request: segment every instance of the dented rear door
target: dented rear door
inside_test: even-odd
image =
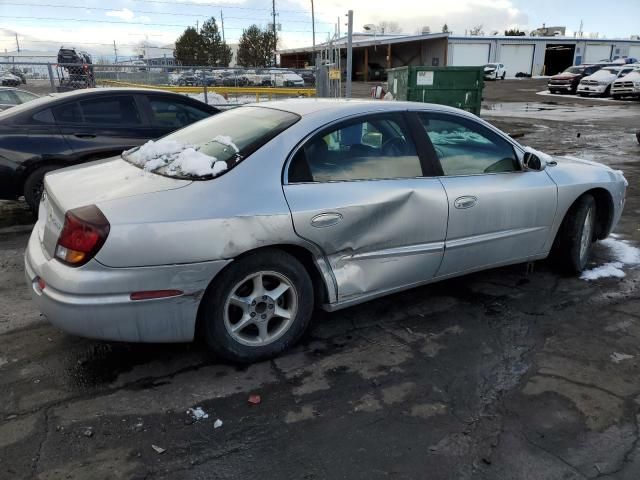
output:
[[[371,295],[425,282],[434,276],[442,260],[447,227],[448,205],[445,191],[439,179],[424,177],[411,137],[401,116],[385,114],[346,122],[322,131],[300,148],[291,161],[284,190],[297,234],[321,247],[332,269],[338,286],[338,301],[343,302],[365,295]]]

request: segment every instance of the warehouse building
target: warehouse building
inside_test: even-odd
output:
[[[370,80],[372,69],[379,67],[390,68],[411,65],[448,66],[478,66],[497,61],[505,65],[508,77],[514,77],[519,74],[528,76],[551,75],[561,72],[569,66],[627,57],[640,58],[640,40],[620,39],[591,39],[555,36],[551,37],[529,36],[462,36],[445,33],[410,35],[388,35],[356,34],[353,39],[353,64],[354,80]],[[312,47],[279,51],[281,66],[287,68],[301,68],[312,63]],[[316,55],[330,48],[339,49],[342,57],[346,59],[346,38],[342,37],[331,45],[325,44],[316,46]]]

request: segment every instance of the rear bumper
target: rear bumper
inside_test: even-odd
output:
[[[94,260],[79,268],[71,268],[54,259],[48,260],[45,256],[35,229],[31,236],[25,256],[25,275],[32,298],[40,310],[53,325],[69,333],[90,338],[117,341],[144,342],[183,342],[193,340],[198,307],[207,286],[219,271],[231,261],[226,260],[180,265],[128,268],[114,268],[106,267]],[[135,291],[162,290],[175,289],[185,292],[181,296],[151,300],[131,301],[130,294]],[[38,285],[38,277],[45,281],[46,286],[42,290]]]

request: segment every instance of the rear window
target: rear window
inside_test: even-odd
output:
[[[140,147],[123,152],[122,157],[127,161],[148,171],[167,176],[189,179],[211,179],[232,168],[270,140],[298,121],[300,117],[293,113],[267,108],[251,106],[226,111],[177,131],[156,141],[150,141]]]

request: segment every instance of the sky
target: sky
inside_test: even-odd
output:
[[[135,54],[140,44],[159,46],[173,43],[186,27],[199,25],[212,15],[219,22],[224,15],[225,37],[228,43],[236,43],[243,29],[254,23],[265,27],[271,20],[272,1],[268,0],[108,0],[0,0],[0,51],[16,51],[16,36],[22,50],[55,51],[62,45],[73,46],[98,56],[114,56],[114,40],[120,58]],[[338,21],[343,34],[346,30],[346,10],[354,10],[354,32],[363,31],[364,25],[388,21],[397,22],[405,33],[416,33],[428,25],[432,32],[441,31],[444,23],[456,34],[461,34],[479,24],[487,34],[515,27],[528,30],[542,26],[567,26],[569,36],[578,29],[582,20],[585,34],[596,33],[602,38],[624,38],[640,34],[640,0],[617,0],[613,3],[592,0],[339,0],[315,0],[316,43],[320,43],[335,33]],[[277,24],[281,25],[280,48],[291,48],[312,45],[311,0],[276,0]]]

